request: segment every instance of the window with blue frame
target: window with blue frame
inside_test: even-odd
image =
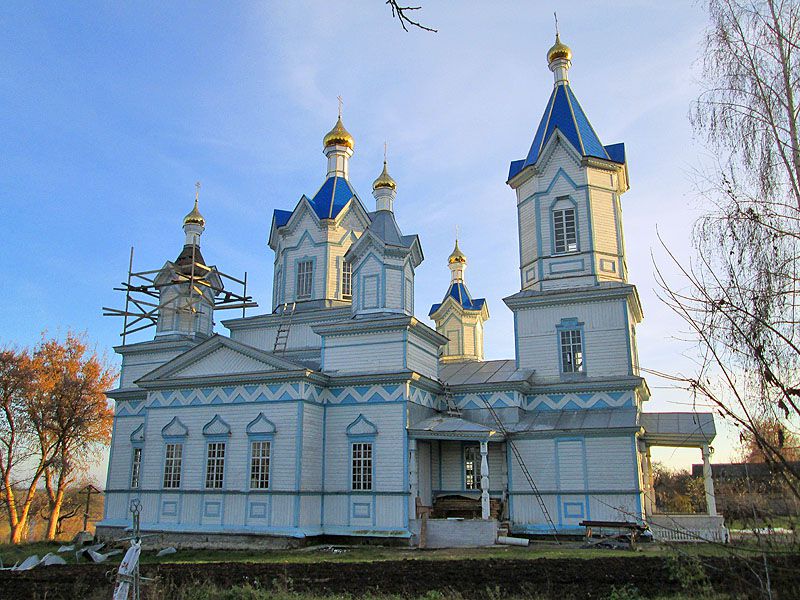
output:
[[[269,489],[269,483],[271,442],[266,440],[251,441],[251,456],[250,485],[251,489]]]
[[[561,209],[553,210],[553,219],[554,249],[555,253],[564,253],[577,251],[577,239],[576,212],[574,208]]]
[[[134,447],[133,450],[132,460],[131,481],[130,488],[139,488],[140,484],[140,478],[142,454],[142,447]]]
[[[481,475],[481,462],[480,449],[478,445],[469,445],[464,447],[464,475],[465,489],[470,490],[476,490],[480,489]]]
[[[207,446],[206,481],[205,486],[208,489],[220,489],[223,487],[224,475],[225,449],[227,445],[223,442],[209,442]]]
[[[312,294],[313,280],[313,261],[308,260],[297,262],[297,288],[296,297],[299,299],[310,298]]]
[[[584,370],[584,356],[582,334],[580,328],[576,328],[560,329],[559,333],[560,337],[561,366],[564,373],[582,373]]]
[[[352,299],[352,263],[343,260],[342,265],[342,280],[341,284],[342,296],[345,299]]]
[[[183,444],[179,443],[167,443],[165,449],[164,475],[163,482],[163,488],[174,489],[180,487],[181,480],[182,458],[182,452]]]
[[[373,444],[370,442],[354,442],[351,444],[352,452],[352,490],[357,491],[371,491],[373,483],[373,473],[372,469],[373,465]]]

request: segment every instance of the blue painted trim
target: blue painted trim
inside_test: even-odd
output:
[[[298,492],[302,490],[302,460],[303,436],[304,404],[298,403],[295,433],[296,444],[295,449],[295,488]],[[294,504],[294,513],[293,518],[295,527],[299,526],[301,502],[300,503],[301,496],[298,494],[295,499]]]
[[[274,400],[245,402],[243,406],[249,406],[267,404],[288,404],[301,403],[319,407],[326,406],[336,407],[341,406],[352,406],[352,403],[326,402],[317,402],[305,399],[293,399],[291,400]],[[357,402],[357,404],[378,404],[382,405],[404,403],[407,401],[403,400],[372,400],[372,398],[380,398],[380,395],[373,395],[369,401],[363,402]],[[196,409],[198,405],[184,405],[180,406],[167,406],[145,407],[144,414],[151,410],[172,409]],[[133,415],[122,415],[116,418],[141,418],[143,413],[138,413]],[[167,436],[176,439],[183,439],[184,436]],[[212,406],[209,403],[200,406]],[[228,405],[228,402],[223,405]]]
[[[322,496],[323,492],[318,490],[303,490],[299,492],[291,489],[285,490],[265,490],[255,489],[251,490],[247,489],[238,490],[234,489],[226,489],[225,494],[229,496],[240,495],[252,495],[254,496],[265,495],[285,496],[290,495],[299,495],[307,497],[312,496]],[[162,489],[150,489],[132,490],[127,489],[117,489],[105,490],[109,494],[121,494],[131,492],[135,492],[143,494],[159,494],[163,493],[179,495],[187,495],[206,494],[209,490],[201,489],[189,489],[175,490],[168,489],[166,492]],[[407,496],[409,492],[400,490],[385,491],[373,490],[360,491],[348,490],[325,491],[325,495],[336,496],[366,495],[391,496]],[[633,493],[629,491],[623,493]]]
[[[581,251],[580,228],[580,223],[578,207],[578,203],[569,195],[557,196],[552,200],[548,208],[549,221],[550,225],[550,256],[561,256],[573,254]],[[561,252],[556,252],[554,214],[555,210],[566,210],[564,209],[556,209],[557,204],[564,201],[569,202],[572,206],[574,213],[576,241],[576,250],[565,250]]]
[[[349,437],[359,437],[374,438],[374,436],[378,434],[378,430],[377,426],[366,418],[363,414],[359,414],[346,428],[346,435]],[[360,433],[353,433],[353,431],[358,425],[362,425],[365,427],[365,431]]]
[[[349,463],[350,467],[348,474],[348,488],[350,494],[362,493],[374,494],[376,485],[375,474],[377,459],[376,435],[372,434],[358,435],[348,435],[348,440],[350,459]],[[354,490],[352,486],[353,484],[352,478],[353,468],[353,445],[357,443],[367,443],[371,444],[372,448],[371,477],[371,485],[370,489],[364,490]]]
[[[185,482],[184,471],[185,449],[185,445],[182,438],[163,438],[162,455],[160,488],[165,491],[165,493],[172,493],[178,490],[181,490]],[[166,459],[166,450],[168,445],[177,445],[181,446],[181,464],[179,482],[178,487],[170,488],[164,487],[164,483]]]
[[[443,486],[443,472],[442,449],[442,441],[437,439],[438,453],[438,486],[440,490]]]
[[[227,438],[217,437],[210,436],[206,438],[205,449],[205,469],[202,474],[203,487],[206,491],[211,490],[217,493],[224,491],[227,483],[226,470],[228,454],[228,447]],[[208,464],[209,458],[208,453],[209,445],[213,443],[222,443],[224,446],[222,487],[218,488],[213,488],[207,487]]]
[[[587,351],[587,347],[584,323],[579,321],[575,316],[570,318],[562,318],[559,324],[556,325],[557,350],[560,372],[562,376],[585,376],[588,371]],[[566,372],[564,368],[563,359],[561,348],[561,332],[574,331],[576,330],[580,332],[581,342],[582,366],[580,371]]]
[[[508,509],[508,519],[513,525],[514,514],[513,491],[513,473],[512,454],[510,444],[506,441],[507,474]]]
[[[207,423],[203,426],[202,430],[202,434],[207,437],[211,436],[220,437],[225,437],[231,435],[231,429],[228,423],[219,416],[219,414],[215,414],[215,416]],[[227,429],[227,432],[219,433],[209,433],[208,431],[213,425],[218,423],[221,424],[224,429]]]
[[[622,299],[621,303],[623,311],[623,321],[625,328],[625,334],[627,354],[628,364],[628,375],[634,375],[633,360],[633,355],[631,335],[632,334],[629,320],[627,299]]]
[[[182,439],[187,437],[189,432],[188,428],[180,420],[176,415],[161,429],[162,438],[167,439]],[[180,433],[167,433],[167,430],[171,428],[174,424]],[[163,407],[167,409],[171,407]]]
[[[246,489],[249,491],[259,492],[270,491],[273,483],[273,468],[274,434],[262,433],[256,434],[248,434],[247,477]],[[268,488],[252,488],[252,461],[253,457],[252,450],[254,442],[263,442],[265,441],[270,443],[269,453],[268,480]]]
[[[564,514],[565,518],[570,519],[584,518],[584,502],[564,502],[563,505]],[[575,510],[577,506],[577,510]]]
[[[325,518],[325,503],[326,481],[327,436],[328,421],[327,420],[327,404],[323,404],[323,411],[322,436],[322,448],[321,481],[322,495],[320,503],[320,527],[324,522]]]
[[[117,443],[116,430],[117,429],[118,417],[114,416],[112,423],[112,440],[111,447],[109,451],[109,458],[106,476],[106,489],[111,488],[111,476],[114,457],[114,450]],[[103,520],[106,520],[108,516],[108,503],[106,502],[103,509]]]
[[[581,258],[577,258],[573,260],[549,261],[547,264],[549,275],[553,275],[557,276],[563,274],[581,272],[586,270],[584,260]],[[562,266],[563,265],[574,265],[574,267],[567,268],[563,268],[557,271],[554,271],[554,267]]]
[[[303,255],[305,256],[294,258],[294,294],[293,296],[296,301],[307,301],[317,299],[319,297],[315,294],[316,290],[316,278],[318,272],[317,267],[317,257],[315,256]],[[311,292],[310,296],[299,297],[298,292],[298,273],[299,275],[298,266],[300,262],[308,262],[312,262],[311,285]]]
[[[641,521],[644,516],[642,505],[642,497],[643,491],[641,488],[641,483],[639,475],[640,471],[638,457],[639,459],[636,440],[636,435],[632,435],[631,438],[632,451],[633,455],[634,479],[636,491],[636,504],[637,516]]]
[[[132,490],[137,490],[141,488],[143,471],[144,451],[144,442],[136,442],[131,444],[131,449],[130,454],[131,458],[128,476],[128,484]],[[140,450],[140,457],[138,479],[138,485],[134,487],[132,484],[133,482],[133,468],[134,462],[133,458],[137,449]]]
[[[410,451],[409,446],[409,435],[406,427],[404,427],[403,446],[403,487],[405,491],[405,495],[403,503],[403,524],[408,529],[410,516],[409,509],[410,498],[411,494],[410,490],[409,469],[409,455]],[[408,410],[407,409],[404,409],[402,415],[404,421]]]
[[[269,420],[263,412],[260,412],[253,420],[249,422],[245,429],[248,436],[263,435],[273,436],[276,433],[277,429],[273,422]],[[256,426],[264,429],[260,431],[256,430]]]
[[[403,344],[403,369],[408,369],[408,330],[403,330],[402,334],[403,336],[402,342]],[[438,360],[438,355],[437,358]]]

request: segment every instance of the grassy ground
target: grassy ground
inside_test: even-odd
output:
[[[248,586],[223,589],[208,586],[183,588],[178,590],[162,590],[157,591],[172,600],[354,600],[349,596],[321,596],[309,594],[302,594],[272,589],[264,589]],[[425,595],[416,599],[399,596],[362,596],[358,600],[464,600],[460,595],[432,591]],[[728,595],[719,594],[713,593],[684,594],[656,597],[648,600],[736,600],[736,598]],[[609,596],[609,600],[637,600],[641,598],[634,588],[622,587],[617,589]],[[498,595],[496,600],[548,600],[544,597],[533,592],[529,595],[513,596]]]
[[[294,550],[203,550],[183,549],[174,554],[159,558],[155,556],[157,550],[145,550],[140,561],[144,564],[173,563],[244,562],[299,563],[312,563],[321,561],[350,562],[400,560],[528,559],[549,558],[563,558],[586,559],[617,556],[665,556],[674,551],[668,546],[654,543],[643,544],[636,550],[581,549],[582,542],[564,542],[559,545],[549,542],[534,542],[528,547],[514,547],[498,546],[487,548],[425,550],[391,547],[369,546],[330,546],[312,547]],[[0,544],[0,559],[5,566],[10,566],[34,554],[43,556],[49,552],[56,553],[62,542],[37,542],[17,545]],[[732,552],[745,553],[754,548],[746,546],[724,546],[709,544],[684,544],[679,547],[682,554],[694,556],[727,556]],[[76,562],[74,553],[62,553],[62,557],[70,563]],[[120,557],[112,557],[111,561],[118,562]]]

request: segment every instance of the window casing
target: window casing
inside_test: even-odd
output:
[[[261,441],[251,441],[250,485],[251,489],[269,489],[271,442],[263,440]]]
[[[555,253],[564,253],[577,251],[577,241],[576,212],[574,208],[553,210],[554,249]]]
[[[465,489],[470,490],[476,490],[480,489],[481,477],[481,458],[479,446],[470,445],[464,447],[464,475]]]
[[[345,299],[352,299],[352,263],[343,260],[342,265],[342,280],[341,284],[342,296]]]
[[[204,486],[208,489],[222,489],[224,480],[224,468],[226,444],[223,442],[209,442],[207,446],[206,481]]]
[[[297,265],[297,291],[296,295],[298,299],[310,298],[312,294],[313,282],[313,261],[309,260],[299,261]]]
[[[130,488],[139,488],[140,484],[141,461],[142,457],[142,447],[133,447],[132,460],[131,479]]]
[[[370,442],[353,442],[351,446],[352,450],[352,490],[357,491],[371,491],[373,484],[373,444]]]
[[[584,370],[583,349],[581,329],[563,329],[559,331],[560,339],[561,365],[563,373],[582,373]]]
[[[175,489],[180,487],[181,480],[182,452],[183,444],[179,443],[167,443],[165,449],[165,457],[164,470],[163,487],[169,489]]]

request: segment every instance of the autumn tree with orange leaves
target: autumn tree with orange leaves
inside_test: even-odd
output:
[[[22,540],[38,485],[43,481],[48,503],[48,525],[47,539],[54,539],[67,489],[97,456],[99,450],[110,442],[113,413],[103,392],[112,386],[116,378],[116,371],[108,365],[106,360],[90,350],[82,337],[69,332],[63,341],[45,337],[33,351],[6,349],[0,351],[0,477],[2,481],[0,497],[7,510],[10,527],[10,541],[15,544]]]

